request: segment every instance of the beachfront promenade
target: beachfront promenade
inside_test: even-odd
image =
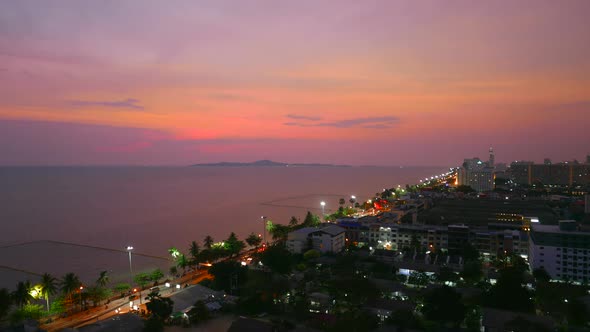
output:
[[[130,303],[128,296],[124,296],[123,298],[112,300],[107,304],[86,310],[69,316],[64,318],[59,318],[50,323],[41,325],[41,328],[49,332],[56,331],[60,331],[67,328],[77,328],[94,323],[100,320],[108,319],[119,314],[127,313],[131,310]],[[173,285],[182,285],[179,289],[172,287],[166,287],[164,283],[159,285],[160,293],[163,297],[168,297],[185,290],[184,285],[194,285],[206,279],[213,278],[205,271],[195,271],[188,273],[181,277],[170,282]],[[145,304],[150,301],[144,300],[150,290],[145,290],[141,292],[142,299],[142,303],[141,307],[137,298],[132,305],[138,305],[138,311],[146,310]]]

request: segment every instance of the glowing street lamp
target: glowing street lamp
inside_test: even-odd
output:
[[[322,215],[325,215],[325,206],[326,204],[323,200],[320,204],[322,208]]]
[[[264,216],[261,216],[261,218],[263,222],[263,233],[264,231],[263,243],[266,244],[266,218],[268,217]]]
[[[82,296],[82,292],[84,288],[85,287],[81,286],[79,287],[80,299],[80,308],[82,311],[83,307]]]
[[[127,246],[126,250],[128,251],[129,261],[130,272],[131,286],[133,283],[133,278],[132,261],[131,252],[134,248],[131,246]]]

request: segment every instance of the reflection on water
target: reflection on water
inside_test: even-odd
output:
[[[201,241],[208,234],[221,241],[233,230],[242,238],[251,232],[261,233],[260,215],[264,215],[276,222],[287,223],[292,215],[303,218],[307,210],[321,213],[320,201],[326,201],[326,212],[338,208],[338,199],[355,195],[360,200],[366,199],[385,188],[414,182],[429,175],[441,173],[444,167],[425,168],[371,167],[240,167],[232,168],[198,167],[30,167],[26,168],[0,167],[0,220],[2,227],[0,246],[26,242],[52,240],[120,250],[132,244],[137,252],[161,257],[166,255],[168,247],[175,246],[186,252],[191,240]],[[125,279],[128,272],[128,258],[125,252],[103,250],[46,242],[35,242],[31,244],[0,248],[0,266],[7,266],[40,274],[47,272],[60,276],[69,271],[79,273],[85,283],[93,282],[101,270],[111,271],[115,279]],[[13,287],[16,281],[24,279],[22,273],[0,268],[0,287]],[[168,271],[169,264],[164,260],[135,256],[133,262],[138,269],[159,266]]]

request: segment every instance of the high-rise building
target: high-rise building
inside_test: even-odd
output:
[[[488,166],[493,168],[495,165],[495,159],[494,152],[492,147],[490,147],[489,152],[489,157]]]
[[[551,159],[549,158],[545,158],[544,161],[544,165],[551,165],[552,163]]]
[[[529,262],[532,269],[542,268],[546,270],[552,279],[563,280],[568,280],[580,282],[589,282],[590,276],[590,232],[580,231],[577,228],[576,222],[572,220],[561,220],[558,225],[546,225],[532,224],[531,229],[529,245]]]
[[[458,171],[458,184],[469,186],[476,191],[480,192],[491,191],[494,187],[494,174],[493,167],[489,166],[489,162],[484,162],[478,158],[473,158],[469,159],[465,159],[463,164]],[[493,151],[490,156],[493,161]]]
[[[518,184],[526,184],[531,185],[536,183],[540,183],[546,185],[585,185],[590,184],[590,164],[571,163],[565,162],[553,164],[536,164],[529,162],[513,162],[510,166],[509,170],[511,179]]]

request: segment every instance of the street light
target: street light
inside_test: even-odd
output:
[[[322,215],[325,215],[325,206],[326,204],[323,200],[320,204],[322,208]]]
[[[268,217],[264,216],[261,216],[261,218],[263,222],[263,232],[264,236],[263,239],[263,243],[266,244],[266,218]]]
[[[81,286],[79,287],[80,293],[79,291],[80,295],[80,302],[81,312],[83,309],[82,294],[82,292],[84,288],[85,287]]]
[[[128,251],[129,258],[130,276],[131,282],[131,286],[133,283],[133,276],[132,263],[131,252],[134,248],[131,246],[127,246],[126,250]]]

